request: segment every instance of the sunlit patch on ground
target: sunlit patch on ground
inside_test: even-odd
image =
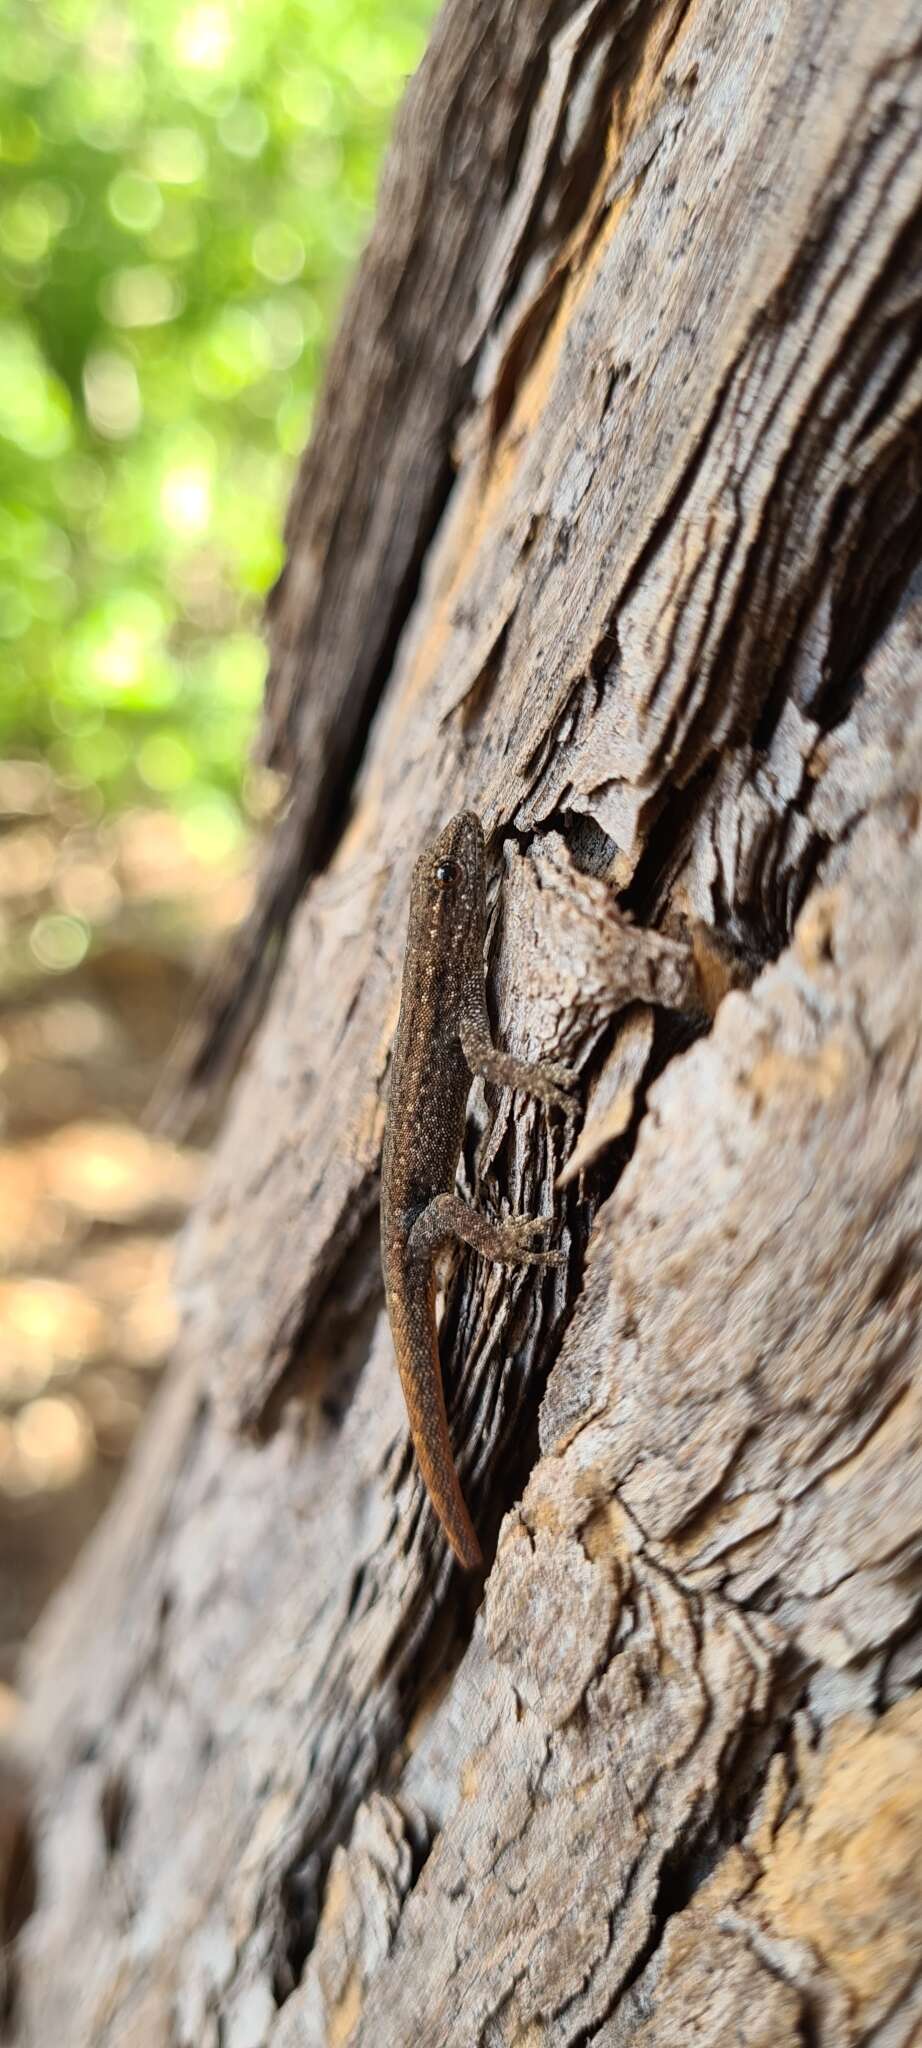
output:
[[[190,1145],[175,1144],[143,1127],[144,1113],[179,1019],[188,1008],[202,958],[245,908],[249,884],[240,849],[205,858],[175,815],[140,808],[112,821],[82,814],[78,790],[60,785],[35,763],[0,763],[0,926],[3,932],[3,972],[0,981],[0,1683],[12,1679],[21,1640],[110,1494],[176,1336],[176,1313],[170,1284],[173,1238],[199,1186],[206,1130]]]

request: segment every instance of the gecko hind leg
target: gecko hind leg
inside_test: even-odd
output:
[[[564,1255],[558,1252],[531,1249],[530,1240],[552,1228],[555,1218],[523,1216],[497,1221],[472,1208],[455,1194],[441,1194],[432,1201],[417,1219],[409,1233],[408,1250],[413,1259],[430,1259],[451,1240],[458,1240],[496,1262],[556,1266],[565,1263]]]

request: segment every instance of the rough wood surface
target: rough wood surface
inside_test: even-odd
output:
[[[283,961],[183,1253],[184,1336],[172,1384],[121,1500],[35,1646],[37,1902],[17,1939],[16,2039],[141,2048],[488,2048],[724,2042],[904,2048],[922,2027],[922,1631],[922,625],[920,463],[922,283],[922,54],[912,0],[483,7],[450,0],[402,124],[366,277],[392,275],[390,295],[353,296],[290,534],[291,564],[275,613],[270,725],[284,735],[301,823],[277,853],[291,913]],[[473,1092],[463,1175],[487,1207],[561,1211],[568,1268],[545,1276],[462,1262],[446,1289],[441,1335],[462,1478],[491,1558],[485,1588],[453,1572],[412,1466],[382,1302],[373,1212],[410,870],[420,843],[464,803],[485,817],[495,871],[489,986],[504,1044],[581,1068],[586,1125],[566,1139],[523,1099]],[[368,647],[356,720],[322,798],[323,752]],[[403,291],[409,238],[446,266],[430,303]],[[426,364],[428,399],[413,382],[369,387],[378,349]],[[415,509],[399,572],[376,578],[401,494]],[[625,1001],[627,953],[649,961],[654,1008]],[[328,865],[301,895],[305,851],[342,822]],[[470,99],[507,151],[491,184]],[[464,110],[451,140],[431,117],[442,90]],[[428,192],[416,242],[400,166]],[[382,510],[357,457],[366,433],[381,474]],[[691,944],[700,1016],[686,1019]]]

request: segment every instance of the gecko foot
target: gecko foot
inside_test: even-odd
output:
[[[565,1264],[565,1255],[556,1251],[532,1249],[532,1240],[550,1230],[555,1222],[553,1216],[543,1217],[518,1216],[506,1219],[499,1227],[498,1235],[503,1249],[493,1255],[511,1263],[552,1265],[557,1266]]]

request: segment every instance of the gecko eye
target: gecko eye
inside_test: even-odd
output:
[[[437,864],[433,872],[435,882],[441,887],[446,887],[458,881],[462,871],[458,862],[449,859],[441,861]]]

